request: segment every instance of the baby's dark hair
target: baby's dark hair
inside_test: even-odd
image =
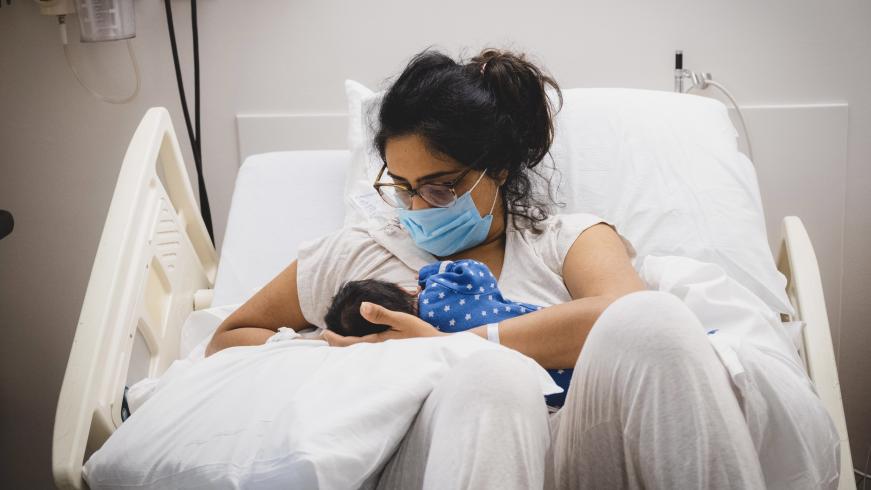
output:
[[[386,92],[378,116],[374,144],[384,162],[388,139],[414,134],[419,135],[433,154],[447,156],[466,166],[479,170],[488,169],[488,175],[495,176],[503,172],[507,176],[500,193],[507,213],[517,225],[537,230],[537,224],[548,217],[549,209],[554,202],[549,180],[542,179],[547,192],[539,194],[531,178],[542,175],[535,169],[548,154],[554,137],[554,116],[563,103],[562,94],[556,81],[522,54],[496,49],[486,49],[467,61],[457,61],[435,50],[427,49],[414,57]]]
[[[325,316],[325,322],[328,329],[344,336],[362,336],[387,330],[387,326],[372,323],[364,319],[359,311],[362,302],[369,302],[377,304],[391,310],[417,315],[417,299],[394,283],[372,279],[346,282],[335,295]]]

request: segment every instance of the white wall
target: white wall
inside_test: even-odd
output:
[[[335,113],[344,111],[342,80],[351,77],[375,88],[400,69],[411,54],[431,44],[471,54],[484,45],[515,47],[533,54],[549,68],[563,86],[618,86],[670,90],[673,49],[684,48],[688,68],[713,72],[746,105],[843,101],[849,104],[846,177],[834,202],[844,202],[842,236],[819,238],[844,263],[823,269],[825,283],[841,286],[827,292],[834,328],[841,328],[840,373],[855,460],[863,462],[871,440],[871,398],[867,373],[871,367],[871,301],[868,294],[871,283],[871,214],[871,94],[871,4],[865,1],[815,2],[804,0],[707,2],[672,0],[659,2],[565,1],[522,2],[445,0],[441,2],[387,1],[354,2],[262,0],[258,2],[209,1],[200,3],[204,156],[217,236],[223,235],[237,165],[236,113]],[[50,442],[56,400],[86,283],[126,142],[147,106],[169,106],[180,137],[184,132],[172,70],[162,1],[137,0],[137,49],[144,75],[141,95],[130,105],[112,106],[95,101],[76,84],[63,62],[54,19],[39,17],[31,2],[20,0],[0,10],[0,206],[13,211],[18,225],[13,235],[0,242],[0,353],[2,462],[11,487],[50,487]],[[124,91],[131,81],[123,45],[73,45],[82,73],[106,91]],[[188,2],[176,1],[176,19],[182,53],[190,52]],[[777,209],[790,209],[790,202],[776,202]]]

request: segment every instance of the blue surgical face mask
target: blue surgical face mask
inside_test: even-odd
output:
[[[445,208],[433,208],[418,210],[399,209],[399,220],[409,233],[414,242],[421,248],[438,257],[444,257],[475,246],[483,242],[486,238],[490,228],[493,217],[492,213],[495,206],[498,188],[489,214],[485,217],[481,216],[471,196],[471,192],[478,184],[486,173],[486,169],[470,190],[457,199],[452,206]]]

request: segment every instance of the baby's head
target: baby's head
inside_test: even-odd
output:
[[[387,330],[387,326],[374,324],[364,319],[360,313],[360,306],[362,302],[369,302],[380,305],[390,310],[417,315],[417,295],[403,289],[396,284],[372,279],[363,280],[346,282],[333,298],[330,306],[325,316],[325,322],[328,329],[344,336],[362,336]]]

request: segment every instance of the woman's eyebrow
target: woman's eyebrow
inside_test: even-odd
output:
[[[459,173],[463,169],[454,170],[437,172],[425,175],[419,178],[418,181],[425,181],[430,180],[448,175]],[[408,180],[403,177],[391,173],[388,169],[387,173],[389,176],[397,180],[400,180],[408,182]]]

